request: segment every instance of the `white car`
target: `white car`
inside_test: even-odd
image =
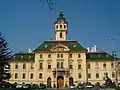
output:
[[[70,85],[70,88],[76,88],[76,86],[77,85],[74,84]]]
[[[22,88],[24,86],[21,84],[19,84],[15,87],[18,88]]]
[[[95,86],[91,85],[86,85],[86,88],[93,88]]]

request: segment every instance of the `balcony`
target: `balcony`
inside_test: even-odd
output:
[[[59,72],[64,72],[69,71],[68,68],[55,68],[54,67],[53,72],[55,71],[56,73],[56,71]]]
[[[51,71],[53,71],[53,74],[55,77],[57,72],[57,75],[64,75],[68,76],[69,74],[69,69],[67,68],[55,68]]]

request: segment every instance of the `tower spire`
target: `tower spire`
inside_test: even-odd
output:
[[[64,14],[63,14],[62,10],[60,10],[59,17],[59,18],[63,18]]]

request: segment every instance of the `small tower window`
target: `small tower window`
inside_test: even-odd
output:
[[[60,34],[60,38],[62,38],[62,31]]]
[[[60,25],[60,28],[62,28],[62,25]]]
[[[66,28],[66,25],[64,25],[64,28]]]
[[[56,25],[56,28],[58,28],[58,25]]]

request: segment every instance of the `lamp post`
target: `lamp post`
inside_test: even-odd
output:
[[[114,61],[115,65],[114,70],[115,68],[115,81],[117,86],[118,86],[118,82],[117,73],[117,64],[115,56],[116,56],[115,46],[115,42],[116,38],[114,37],[112,37],[108,39],[112,40],[112,45],[113,49],[112,54]]]

